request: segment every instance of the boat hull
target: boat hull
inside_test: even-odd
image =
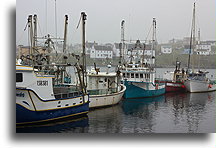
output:
[[[90,102],[89,106],[90,108],[94,108],[108,106],[118,104],[121,100],[124,93],[126,89],[127,88],[123,85],[121,85],[121,90],[119,92],[107,95],[90,95],[89,98]]]
[[[165,85],[159,85],[158,87],[154,87],[152,83],[140,82],[134,82],[128,81],[124,81],[124,84],[126,87],[127,88],[124,94],[124,98],[137,98],[154,97],[159,96],[165,93]]]
[[[16,122],[18,125],[21,124],[26,124],[44,122],[48,122],[48,121],[60,119],[68,117],[74,117],[82,115],[87,114],[89,109],[89,104],[85,104],[73,107],[65,108],[61,109],[57,109],[45,111],[33,111],[29,110],[22,106],[18,104],[16,104]]]
[[[171,92],[182,91],[186,91],[186,89],[183,83],[171,82],[166,82],[165,85],[166,83],[166,88],[165,86],[166,92]]]
[[[214,85],[209,83],[210,82],[205,81],[191,80],[187,80],[184,82],[185,88],[186,86],[187,91],[192,92],[204,92],[215,91],[216,89],[215,83]]]
[[[71,98],[54,99],[45,101],[36,94],[33,90],[27,89],[19,89],[19,87],[16,91],[16,124],[18,125],[23,124],[27,124],[45,122],[64,118],[69,117],[73,117],[83,115],[88,113],[89,109],[89,97],[87,96],[78,96]]]
[[[174,92],[179,91],[177,92],[186,91],[186,86],[185,88],[184,83],[180,82],[174,82],[167,80],[163,80],[161,81],[154,81],[157,83],[165,83],[165,88],[166,92]]]

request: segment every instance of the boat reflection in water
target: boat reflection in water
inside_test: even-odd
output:
[[[215,92],[210,92],[206,93],[168,93],[159,97],[138,99],[124,99],[117,105],[111,106],[109,107],[90,110],[88,114],[88,118],[81,118],[80,120],[64,122],[36,127],[18,128],[17,131],[20,132],[51,132],[74,133],[211,133],[216,132],[215,127]]]
[[[66,119],[62,121],[58,121],[50,123],[37,125],[18,126],[17,125],[16,132],[19,133],[58,133],[65,132],[69,131],[75,133],[83,133],[88,125],[88,118],[87,116],[83,116],[85,117],[74,119]]]
[[[121,133],[121,126],[123,119],[122,119],[124,115],[120,106],[121,106],[121,101],[120,104],[115,105],[103,108],[96,109],[94,110],[90,110],[89,114],[88,112],[89,122],[88,133]]]
[[[144,109],[152,104],[153,104],[155,109],[157,109],[158,105],[158,101],[159,102],[165,101],[165,96],[163,95],[160,96],[151,98],[142,98],[126,99],[123,101],[123,105],[122,107],[123,109],[125,114],[131,114],[135,113],[139,110],[140,113],[140,109]],[[144,113],[147,110],[143,110]]]
[[[215,92],[209,92],[205,93],[195,93],[167,94],[166,96],[167,104],[171,104],[172,102],[173,107],[172,114],[174,115],[173,118],[173,124],[169,124],[171,125],[170,129],[171,128],[170,132],[187,133],[211,133],[216,131],[215,126]]]
[[[156,123],[154,117],[155,119],[155,114],[159,107],[162,102],[162,105],[165,101],[165,96],[163,95],[160,96],[151,98],[127,99],[126,98],[123,102],[122,107],[125,115],[122,124],[123,128],[122,129],[122,133],[150,133],[154,132],[154,127]]]

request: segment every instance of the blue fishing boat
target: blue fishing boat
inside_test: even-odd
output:
[[[155,75],[155,71],[150,69],[146,67],[132,67],[130,68],[128,67],[120,71],[123,73],[123,83],[126,87],[126,90],[124,94],[124,98],[138,98],[149,97],[153,97],[161,95],[165,93],[165,87],[164,83],[155,83],[155,78],[154,80]]]
[[[135,44],[132,44],[131,48],[128,48],[127,53],[128,54],[123,56],[123,62],[121,59],[120,63],[122,63],[120,68],[122,73],[123,80],[122,80],[124,85],[126,86],[126,90],[124,94],[124,98],[136,98],[153,97],[161,95],[165,93],[165,84],[163,83],[155,82],[155,76],[156,72],[154,66],[155,68],[155,37],[156,21],[154,17],[153,20],[153,39],[152,37],[151,45],[148,45],[148,46],[144,43],[142,44],[138,39]],[[124,39],[122,39],[122,43],[123,47],[120,49],[124,49]],[[124,50],[121,53],[125,54]],[[147,49],[146,50],[146,45],[149,48]],[[124,30],[124,26],[122,26],[123,30]],[[123,21],[122,25],[125,23]]]

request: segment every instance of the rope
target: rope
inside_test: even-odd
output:
[[[152,24],[147,35],[145,42],[147,42],[147,40],[153,27],[153,26]]]

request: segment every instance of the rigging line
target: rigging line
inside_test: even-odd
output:
[[[45,32],[47,35],[47,27],[48,29],[47,25],[48,11],[47,0],[45,0]]]
[[[77,30],[79,26],[81,21],[82,16],[81,15],[77,26],[76,28]]]
[[[147,40],[153,27],[153,26],[152,24],[147,35],[145,42],[147,42]]]
[[[18,38],[18,39],[17,43],[21,42],[21,41],[23,38],[25,31],[24,30]]]
[[[39,19],[37,17],[38,21],[36,22],[38,22],[38,26],[41,37],[43,34],[40,26]]]
[[[57,11],[56,4],[56,0],[55,1],[55,24],[56,38],[56,50],[57,48]]]

